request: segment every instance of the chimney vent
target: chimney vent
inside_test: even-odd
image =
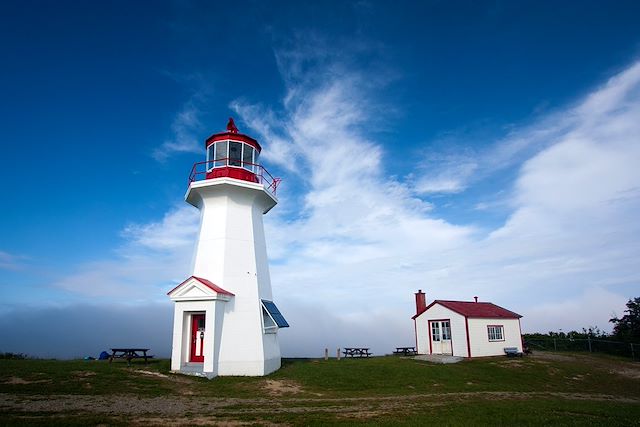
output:
[[[478,300],[478,296],[474,296],[475,301],[477,304]]]

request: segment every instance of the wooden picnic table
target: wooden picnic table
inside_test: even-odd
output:
[[[344,348],[343,352],[345,357],[368,357],[372,355],[373,354],[369,352],[369,348]]]
[[[401,355],[408,356],[415,355],[416,353],[415,347],[396,347],[396,349],[393,353],[397,355]]]
[[[112,353],[108,360],[110,364],[114,358],[119,359],[126,359],[130,365],[132,359],[139,358],[144,358],[145,363],[147,363],[147,359],[155,357],[153,355],[149,355],[146,353],[150,350],[147,348],[111,348]]]

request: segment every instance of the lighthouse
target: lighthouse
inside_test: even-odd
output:
[[[200,226],[192,261],[192,275],[167,294],[174,303],[174,315],[171,368],[175,372],[212,377],[220,375],[262,376],[281,368],[281,358],[278,339],[278,329],[289,326],[273,301],[262,217],[277,204],[276,191],[280,179],[273,178],[259,162],[261,147],[257,140],[239,132],[231,117],[225,132],[214,134],[205,140],[206,160],[195,164],[190,175],[185,201],[200,210]]]

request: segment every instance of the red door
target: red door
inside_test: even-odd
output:
[[[191,341],[191,347],[190,362],[204,362],[204,356],[203,352],[204,348],[205,326],[205,314],[192,314]]]

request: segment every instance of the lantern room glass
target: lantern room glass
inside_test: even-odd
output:
[[[227,141],[222,141],[215,143],[215,158],[214,167],[222,167],[226,166],[227,160]]]
[[[241,166],[242,156],[242,143],[233,141],[229,141],[229,153],[228,157],[229,161],[229,166]]]
[[[208,147],[207,146],[207,151],[206,162],[207,160],[206,167],[207,171],[209,171],[213,169],[214,165],[213,160],[214,162],[214,154],[215,144],[213,144]]]
[[[243,156],[242,154],[243,167],[248,170],[252,172],[255,172],[253,163],[253,158],[254,148],[246,144],[243,144]]]
[[[257,174],[258,165],[257,167],[259,152],[254,147],[248,144],[236,141],[226,140],[224,141],[218,141],[210,145],[207,149],[207,170],[211,170],[215,168],[231,166],[236,167],[240,167]]]

